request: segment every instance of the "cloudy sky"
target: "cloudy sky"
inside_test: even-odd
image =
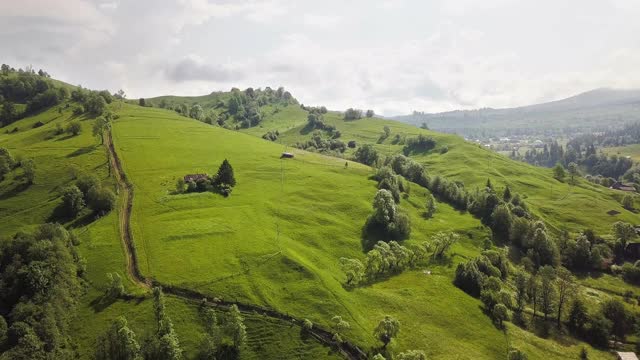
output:
[[[640,0],[380,0],[297,1],[290,0],[1,0],[0,5],[0,61],[19,68],[28,65],[46,70],[58,79],[96,89],[125,90],[129,98],[150,97],[168,94],[197,95],[238,87],[285,86],[301,102],[340,110],[348,107],[371,108],[385,115],[408,113],[414,110],[433,112],[464,108],[515,106],[561,98],[598,87],[640,88]]]

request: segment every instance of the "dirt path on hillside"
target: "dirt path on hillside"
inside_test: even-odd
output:
[[[193,303],[201,303],[203,298],[211,298],[213,295],[208,295],[189,289],[161,283],[153,279],[146,277],[140,272],[136,250],[131,228],[131,217],[134,192],[131,184],[126,177],[120,160],[114,146],[111,131],[107,131],[104,138],[106,146],[109,152],[109,158],[112,173],[117,182],[121,201],[121,207],[119,215],[120,231],[120,237],[125,252],[127,273],[128,277],[136,284],[149,291],[153,286],[160,286],[165,293]],[[314,324],[308,335],[326,347],[333,348],[346,358],[352,360],[358,360],[367,359],[367,354],[355,345],[349,342],[343,342],[337,345],[333,340],[333,333]],[[257,314],[287,322],[293,325],[301,327],[304,320],[277,311],[256,305],[222,300],[214,297],[215,301],[209,303],[212,307],[227,308],[235,304],[242,313]]]

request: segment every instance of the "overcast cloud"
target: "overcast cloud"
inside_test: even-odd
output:
[[[408,113],[414,110],[433,112],[464,108],[516,106],[562,98],[598,87],[640,88],[640,1],[634,0],[445,0],[327,1],[255,0],[32,0],[10,1],[0,1],[0,61],[18,67],[29,65],[46,70],[58,79],[95,89],[124,90],[130,98],[150,97],[168,94],[197,95],[238,87],[285,86],[301,102],[341,110],[348,107],[371,108],[385,115]]]

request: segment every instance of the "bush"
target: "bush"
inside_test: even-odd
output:
[[[350,148],[354,148],[358,145],[357,144],[355,140],[352,140],[348,141],[348,147]]]
[[[85,110],[83,106],[81,105],[77,105],[79,106],[74,107],[73,111],[73,115],[79,116],[80,115],[84,114]]]
[[[85,196],[85,200],[87,199],[87,195],[90,189],[97,186],[100,186],[100,181],[95,175],[91,174],[82,174],[84,175],[80,175],[76,182],[76,185],[84,195]]]

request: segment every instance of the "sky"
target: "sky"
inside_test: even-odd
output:
[[[301,103],[337,110],[355,107],[390,116],[418,111],[432,112],[487,107],[511,107],[559,99],[596,88],[640,88],[640,0],[354,0],[324,1],[290,0],[0,0],[0,62],[23,68],[29,65],[46,70],[55,78],[92,89],[124,90],[128,98],[151,97],[163,95],[200,95],[233,88],[285,86]]]

